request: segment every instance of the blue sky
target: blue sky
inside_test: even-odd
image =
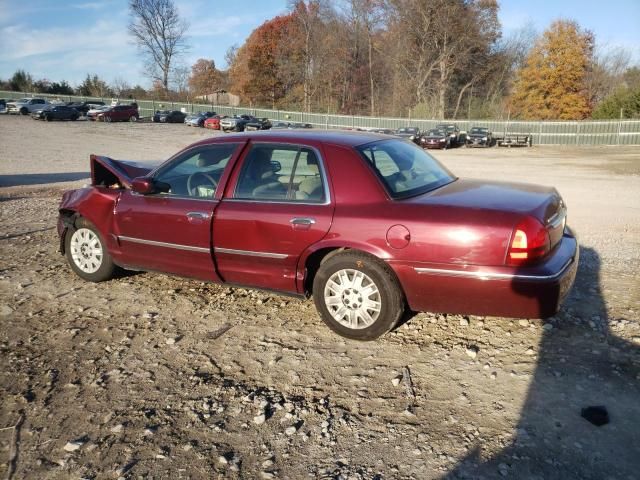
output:
[[[46,78],[52,81],[68,80],[72,85],[77,85],[89,73],[96,73],[109,82],[119,77],[131,84],[139,83],[147,87],[149,83],[142,73],[142,61],[127,35],[128,0],[0,0],[0,78],[5,79],[11,76],[16,69],[25,69],[37,78]],[[609,47],[622,46],[631,51],[635,62],[640,64],[640,0],[611,0],[605,3],[588,0],[502,0],[500,4],[500,18],[505,34],[529,24],[540,33],[556,18],[571,18],[595,33],[598,44]],[[213,58],[218,66],[224,67],[224,54],[229,46],[242,43],[252,30],[266,20],[287,10],[288,0],[175,0],[180,12],[190,22],[189,39],[191,49],[184,62],[189,66],[199,58]]]

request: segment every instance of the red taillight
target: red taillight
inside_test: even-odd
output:
[[[550,238],[547,230],[539,221],[532,217],[527,217],[515,227],[507,257],[507,263],[511,265],[523,265],[545,256],[550,251]]]

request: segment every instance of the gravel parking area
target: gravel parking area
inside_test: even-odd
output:
[[[635,479],[640,466],[640,147],[453,149],[433,154],[459,176],[555,185],[569,206],[569,223],[577,233],[583,250],[576,284],[561,313],[546,321],[419,313],[377,342],[353,343],[331,333],[316,314],[312,303],[266,293],[198,282],[152,273],[132,273],[102,284],[85,283],[73,274],[59,252],[55,224],[61,191],[87,182],[90,153],[140,161],[165,159],[184,146],[217,133],[179,125],[73,122],[41,122],[2,115],[0,121],[0,475],[17,479],[116,478],[248,478],[423,479],[428,478]],[[582,407],[605,405],[611,422],[598,428],[581,417]]]

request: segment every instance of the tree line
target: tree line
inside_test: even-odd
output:
[[[238,95],[242,105],[301,111],[420,118],[508,118],[535,119],[640,118],[640,68],[632,65],[630,53],[622,49],[597,48],[595,35],[571,20],[556,20],[541,35],[526,27],[505,37],[498,16],[499,6],[497,0],[291,0],[287,12],[264,22],[240,45],[231,46],[226,55],[227,69],[218,69],[212,59],[200,59],[189,68],[183,60],[188,49],[189,24],[181,18],[173,0],[130,0],[129,33],[145,59],[145,72],[153,88],[132,87],[120,78],[109,85],[95,75],[89,75],[75,90],[64,82],[34,81],[25,71],[19,71],[2,87],[17,90],[80,95],[147,97],[188,101],[222,90]]]

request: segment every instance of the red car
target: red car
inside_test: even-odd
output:
[[[215,115],[211,117],[206,119],[203,124],[204,128],[207,128],[215,130],[220,130],[220,120],[225,117],[222,115]]]
[[[136,122],[139,118],[138,107],[136,103],[128,105],[117,105],[97,114],[95,118],[99,121],[111,122],[122,121]]]
[[[156,168],[91,155],[92,187],[65,192],[59,210],[60,246],[74,272],[86,280],[97,282],[111,278],[116,268],[157,271],[209,281],[254,287],[314,298],[317,309],[328,326],[345,337],[362,340],[374,339],[393,328],[406,310],[538,318],[554,315],[573,283],[578,263],[578,243],[566,224],[566,208],[556,189],[534,185],[458,179],[422,149],[405,140],[361,132],[265,131],[210,138],[187,147]]]

